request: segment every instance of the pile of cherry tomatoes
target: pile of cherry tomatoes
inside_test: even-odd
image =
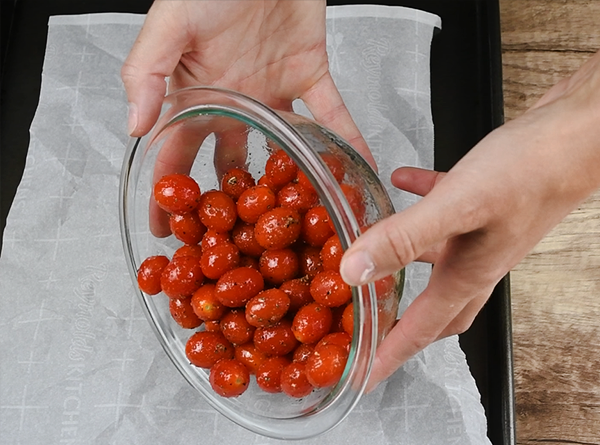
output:
[[[138,271],[138,285],[143,292],[153,295],[163,292],[168,297],[171,316],[182,328],[197,329],[186,343],[186,355],[193,365],[210,370],[209,380],[215,392],[224,397],[237,397],[247,389],[253,374],[260,389],[270,393],[282,392],[294,398],[306,397],[313,389],[334,386],[341,377],[346,364],[353,332],[352,290],[339,275],[339,266],[343,251],[327,211],[320,203],[312,184],[283,150],[276,150],[268,157],[263,175],[257,182],[249,172],[235,167],[223,176],[220,190],[201,191],[196,181],[188,175],[173,174],[162,177],[154,186],[154,198],[159,207],[168,212],[171,233],[184,244],[169,258],[162,255],[145,258]],[[365,211],[360,192],[351,185],[343,182],[345,175],[344,167],[336,157],[325,154],[323,158],[357,215]]]

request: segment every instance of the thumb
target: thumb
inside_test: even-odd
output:
[[[129,104],[128,132],[132,136],[140,137],[148,133],[158,118],[166,91],[166,78],[172,74],[178,64],[186,44],[185,26],[181,23],[182,15],[176,14],[169,2],[156,2],[149,11],[143,26],[122,68],[121,75],[125,88]]]

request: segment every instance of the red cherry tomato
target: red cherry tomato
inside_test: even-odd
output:
[[[241,222],[238,222],[232,231],[232,239],[235,244],[243,254],[253,257],[258,257],[266,250],[256,240],[254,233],[254,225]]]
[[[201,242],[202,251],[206,250],[217,245],[231,242],[229,232],[219,232],[212,229],[208,229],[204,235]]]
[[[275,324],[270,326],[261,327],[257,328],[254,334],[254,343],[257,348],[266,354],[280,356],[286,355],[294,350],[298,343],[291,329],[291,322],[284,318]]]
[[[225,338],[220,332],[199,331],[193,334],[188,340],[185,347],[187,357],[193,365],[203,368],[211,368],[218,360],[226,358],[228,359],[233,358],[234,348]]]
[[[176,258],[180,256],[194,256],[199,259],[202,254],[202,247],[197,244],[195,245],[184,245],[177,249],[174,253],[172,259]]]
[[[266,163],[265,168],[265,174],[268,178],[270,182],[277,186],[281,187],[285,184],[290,182],[295,179],[298,171],[298,168],[291,158],[287,154],[284,150],[278,149],[271,154]]]
[[[318,204],[318,198],[314,189],[306,188],[299,184],[295,183],[288,183],[279,190],[277,194],[277,204],[282,207],[286,207],[294,209],[302,214],[306,212],[311,208]]]
[[[240,262],[239,266],[242,267],[248,267],[253,268],[257,270],[259,270],[259,266],[258,261],[256,258],[250,256],[242,255],[240,259]]]
[[[338,383],[343,373],[347,361],[348,355],[344,348],[335,344],[328,344],[316,349],[306,362],[306,372],[308,381],[316,388],[330,387]]]
[[[326,335],[319,341],[315,347],[317,349],[325,345],[330,344],[336,344],[342,347],[349,353],[352,341],[352,336],[345,332],[333,332]]]
[[[200,242],[207,229],[201,222],[196,212],[191,212],[184,214],[171,214],[169,220],[169,224],[171,231],[176,238],[186,244],[195,245]]]
[[[250,375],[248,369],[240,362],[234,359],[221,359],[210,369],[209,381],[212,388],[216,393],[224,397],[237,397],[245,392],[250,382]]]
[[[231,243],[224,243],[215,246],[204,251],[200,261],[201,268],[203,273],[207,278],[215,280],[219,279],[224,273],[239,266],[240,258],[239,248]]]
[[[311,279],[323,270],[323,267],[321,257],[321,248],[305,245],[298,249],[298,254],[300,266],[300,275],[305,276]]]
[[[244,191],[255,185],[255,181],[251,174],[247,171],[239,168],[233,168],[224,174],[221,183],[221,190],[234,200],[237,200]]]
[[[172,259],[164,269],[161,275],[161,286],[164,293],[171,298],[182,298],[190,296],[200,287],[204,280],[204,276],[201,269],[200,263],[197,257],[187,256],[183,256]]]
[[[277,285],[297,277],[299,272],[299,261],[295,251],[289,248],[273,250],[266,250],[261,256],[259,260],[259,269],[266,281]]]
[[[230,307],[240,307],[245,306],[246,302],[263,290],[264,286],[264,281],[262,276],[258,270],[247,267],[241,267],[229,271],[223,274],[217,282],[215,292],[217,299],[224,305]]]
[[[354,315],[353,304],[351,301],[345,308],[343,312],[342,319],[342,324],[343,330],[351,336],[353,336],[354,328]]]
[[[269,187],[272,191],[276,193],[280,188],[280,186],[278,186],[271,182],[271,181],[267,175],[262,175],[257,182],[257,185],[264,185]]]
[[[235,346],[234,357],[239,361],[244,364],[251,374],[256,374],[260,365],[266,361],[269,357],[268,355],[262,352],[256,348],[252,342],[249,342],[242,345]]]
[[[255,236],[258,243],[266,249],[282,249],[291,245],[298,239],[301,229],[301,218],[298,212],[292,209],[279,207],[265,213],[260,216],[255,226]]]
[[[258,185],[245,190],[237,201],[237,212],[240,219],[247,223],[254,224],[262,214],[274,208],[276,203],[276,195],[267,185]]]
[[[159,207],[169,213],[187,213],[192,211],[197,207],[200,196],[200,188],[194,179],[187,175],[181,174],[170,174],[162,177],[155,185],[153,191],[154,198]]]
[[[220,326],[220,320],[208,320],[204,322],[204,325],[205,331],[210,332],[216,332],[221,333]]]
[[[292,362],[283,368],[280,377],[280,385],[283,393],[294,398],[301,398],[310,394],[314,388],[308,380],[307,376],[305,363],[299,362]]]
[[[169,307],[172,318],[182,327],[186,329],[193,329],[198,327],[202,324],[202,320],[195,314],[191,305],[191,298],[185,298],[183,299],[169,299]]]
[[[240,308],[241,309],[232,309],[222,317],[220,324],[222,333],[228,341],[234,345],[241,345],[246,343],[252,339],[255,329],[246,319],[244,310]]]
[[[310,344],[315,343],[322,339],[330,330],[332,323],[332,313],[330,308],[316,302],[313,302],[301,307],[297,312],[294,317],[292,325],[292,331],[296,339],[302,343]]]
[[[310,290],[311,294],[315,301],[329,307],[336,307],[341,306],[349,302],[352,297],[352,290],[350,286],[343,281],[339,272],[331,271],[324,271],[315,276],[311,283]]]
[[[354,186],[349,184],[343,183],[340,187],[348,202],[358,222],[362,224],[365,214],[366,210],[363,197],[359,190]]]
[[[320,247],[324,245],[326,241],[334,235],[334,231],[330,227],[329,222],[330,218],[325,206],[317,206],[308,210],[303,219],[302,228],[302,238],[308,245]]]
[[[256,375],[256,381],[260,389],[269,393],[281,393],[281,373],[284,367],[288,365],[291,361],[287,358],[282,356],[269,357],[264,363],[259,366]]]
[[[314,350],[314,345],[302,343],[297,346],[293,353],[293,361],[304,363],[313,352]]]
[[[211,283],[206,283],[199,288],[192,296],[191,300],[191,304],[195,314],[202,320],[206,321],[213,320],[220,320],[227,310],[228,309],[219,302],[215,295],[215,285]]]
[[[163,255],[147,257],[141,264],[138,270],[137,279],[138,287],[144,292],[149,295],[155,295],[161,292],[162,289],[161,284],[161,275],[166,266],[169,264],[169,259]]]
[[[334,235],[326,241],[322,248],[320,252],[320,256],[322,264],[323,270],[335,271],[339,271],[340,262],[344,252],[340,241],[338,235]]]
[[[290,300],[289,312],[295,312],[303,306],[314,301],[310,292],[310,281],[304,277],[287,281],[281,284],[279,289],[287,294]]]
[[[219,232],[226,232],[232,230],[237,218],[237,214],[236,205],[232,198],[223,192],[218,190],[210,190],[201,195],[198,206],[198,213],[201,221],[206,227]]]
[[[246,319],[251,326],[260,327],[274,324],[281,320],[288,310],[290,305],[290,300],[286,293],[278,289],[275,288],[262,291],[247,302],[245,312]]]

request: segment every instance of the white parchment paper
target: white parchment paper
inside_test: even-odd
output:
[[[143,16],[123,14],[52,17],[50,24],[39,106],[31,127],[31,139],[25,171],[7,222],[0,265],[0,433],[2,444],[270,444],[281,443],[246,431],[214,411],[180,376],[161,349],[135,298],[123,257],[118,221],[118,183],[125,146],[127,103],[119,75],[120,68],[143,22]],[[429,80],[429,50],[434,26],[439,26],[439,19],[426,13],[400,8],[343,7],[328,10],[328,49],[334,77],[356,121],[375,154],[383,178],[389,185],[389,173],[399,165],[433,166],[433,127],[430,111]],[[372,394],[365,396],[346,420],[331,432],[300,444],[406,445],[486,444],[486,421],[480,398],[456,336],[435,343],[414,358]],[[410,267],[403,309],[427,283],[428,266]],[[397,209],[405,208],[415,199],[389,188]]]

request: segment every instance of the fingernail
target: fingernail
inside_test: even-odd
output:
[[[346,283],[356,286],[362,285],[368,283],[375,273],[375,265],[369,253],[365,251],[360,251],[353,253],[347,257],[343,257],[342,262],[340,266],[340,270],[342,277]]]
[[[136,104],[134,103],[129,103],[128,120],[128,135],[132,135],[135,130],[136,130],[138,122],[138,109]]]

